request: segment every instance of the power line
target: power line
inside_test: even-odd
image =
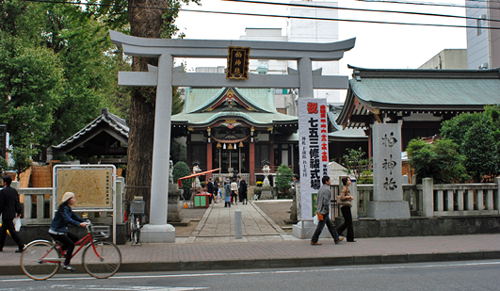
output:
[[[438,24],[428,23],[415,23],[403,22],[381,21],[368,20],[350,19],[328,18],[318,17],[292,16],[288,15],[266,14],[252,13],[234,12],[199,10],[183,9],[179,9],[179,11],[187,12],[219,14],[231,15],[250,16],[269,17],[295,19],[325,21],[350,22],[357,23],[384,24],[398,25],[419,26],[437,27],[460,28],[470,28],[475,29],[479,28],[484,29],[500,29],[500,27],[483,26],[465,25]],[[43,3],[68,4],[77,5],[95,6],[116,7],[140,8],[141,9],[158,9],[165,10],[168,8],[149,6],[131,6],[111,4],[88,3],[42,0],[25,0],[26,2]]]
[[[299,7],[316,8],[320,8],[336,10],[360,11],[365,12],[376,12],[387,13],[406,14],[424,16],[444,17],[464,19],[469,19],[487,21],[500,22],[500,20],[492,19],[486,19],[477,17],[461,16],[457,15],[441,14],[429,13],[421,12],[401,11],[393,10],[371,9],[356,8],[342,7],[338,7],[322,5],[314,5],[298,3],[291,3],[269,2],[265,1],[245,0],[223,0],[221,1],[233,2],[274,5],[292,7],[294,6]],[[369,0],[359,0],[362,1],[371,1]]]
[[[374,3],[400,4],[411,5],[432,6],[443,7],[460,8],[481,9],[485,8],[487,7],[486,3],[488,3],[485,1],[473,1],[476,3],[481,4],[485,4],[483,5],[472,6],[468,5],[449,4],[443,3],[419,2],[404,1],[386,0],[357,0],[355,1]],[[490,7],[488,8],[496,9],[500,9],[500,5],[495,7]],[[489,2],[490,4],[493,2]]]
[[[180,11],[189,12],[198,12],[205,13],[224,14],[233,15],[252,16],[271,17],[284,18],[294,19],[313,20],[334,21],[343,22],[356,22],[360,23],[383,24],[408,25],[411,26],[426,26],[437,27],[460,28],[468,28],[495,29],[500,29],[499,27],[464,25],[437,24],[427,23],[414,23],[402,22],[380,21],[367,20],[349,19],[328,18],[316,17],[287,16],[281,15],[250,13],[230,12],[216,11],[198,10],[180,9]]]

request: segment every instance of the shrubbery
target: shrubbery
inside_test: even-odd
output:
[[[287,190],[291,188],[291,184],[293,181],[293,172],[287,165],[283,164],[278,167],[278,168],[276,172],[275,182],[275,186],[278,190],[279,193],[283,193],[287,191]]]
[[[189,168],[185,162],[181,161],[178,161],[174,166],[172,172],[172,176],[175,183],[178,179],[187,176],[191,175],[190,169]],[[192,179],[187,179],[182,181],[182,185],[180,188],[184,190],[183,195],[185,200],[189,200],[191,198],[192,194],[192,185],[193,179],[191,178]]]
[[[458,145],[449,139],[435,140],[432,144],[419,139],[412,139],[408,145],[407,150],[410,165],[414,168],[416,176],[419,181],[424,178],[432,178],[436,184],[445,183],[450,183],[456,181],[462,182],[470,179],[463,164],[466,158],[457,152]]]

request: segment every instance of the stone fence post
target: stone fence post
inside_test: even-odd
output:
[[[123,208],[124,196],[125,185],[125,181],[124,177],[117,177],[116,180],[116,202],[115,200],[116,206],[116,224],[120,224],[124,222],[124,217],[123,212],[124,212]]]
[[[357,220],[358,219],[359,205],[359,194],[357,188],[357,181],[355,180],[351,180],[351,184],[349,188],[349,190],[351,194],[354,198],[351,202],[352,207],[351,208],[351,212],[353,220]],[[341,187],[340,190],[342,189]]]
[[[433,179],[431,178],[424,178],[422,181],[422,191],[423,207],[423,211],[424,217],[433,217],[434,215],[434,202],[433,183]]]
[[[496,192],[494,196],[494,205],[496,205],[498,210],[498,208],[500,204],[500,177],[495,177],[494,180],[494,182],[497,186],[497,190],[494,192]]]

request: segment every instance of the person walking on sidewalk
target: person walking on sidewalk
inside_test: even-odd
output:
[[[337,230],[340,235],[347,228],[347,242],[355,242],[354,237],[351,209],[352,205],[351,201],[355,198],[350,195],[349,186],[351,185],[351,181],[349,177],[343,177],[342,182],[344,186],[341,191],[339,198],[341,207],[341,211],[344,218],[344,222]]]
[[[0,192],[0,213],[2,216],[2,226],[0,232],[0,252],[2,252],[7,234],[7,230],[8,230],[12,238],[18,246],[18,250],[16,250],[16,253],[22,253],[24,246],[24,244],[19,236],[15,230],[13,219],[17,217],[21,217],[22,209],[16,209],[16,204],[20,206],[19,195],[16,189],[10,187],[12,180],[10,176],[7,175],[2,177],[2,184],[3,188]]]
[[[62,196],[62,201],[59,205],[56,213],[52,221],[49,231],[50,236],[54,239],[62,243],[62,249],[66,251],[65,260],[63,264],[63,269],[74,272],[76,270],[70,266],[70,262],[76,242],[79,240],[78,236],[72,233],[68,232],[68,224],[71,224],[75,226],[86,227],[86,222],[72,211],[71,206],[75,204],[76,202],[75,194],[71,192],[67,192]]]
[[[326,225],[334,240],[335,244],[337,244],[345,238],[340,238],[329,216],[330,208],[331,193],[330,186],[331,182],[330,177],[325,176],[321,179],[323,184],[318,192],[317,201],[317,208],[318,218],[319,222],[311,240],[311,245],[321,245],[322,243],[318,242],[319,237],[326,223]],[[321,215],[323,219],[319,219]]]
[[[226,180],[225,184],[224,182],[225,194],[225,206],[223,207],[231,207],[231,191],[230,187],[229,180]]]

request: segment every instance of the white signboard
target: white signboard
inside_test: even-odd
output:
[[[312,220],[313,214],[316,208],[316,203],[315,198],[322,184],[321,180],[323,176],[328,175],[328,137],[327,106],[326,99],[322,98],[298,98],[299,118],[299,148],[301,200],[301,220]]]

